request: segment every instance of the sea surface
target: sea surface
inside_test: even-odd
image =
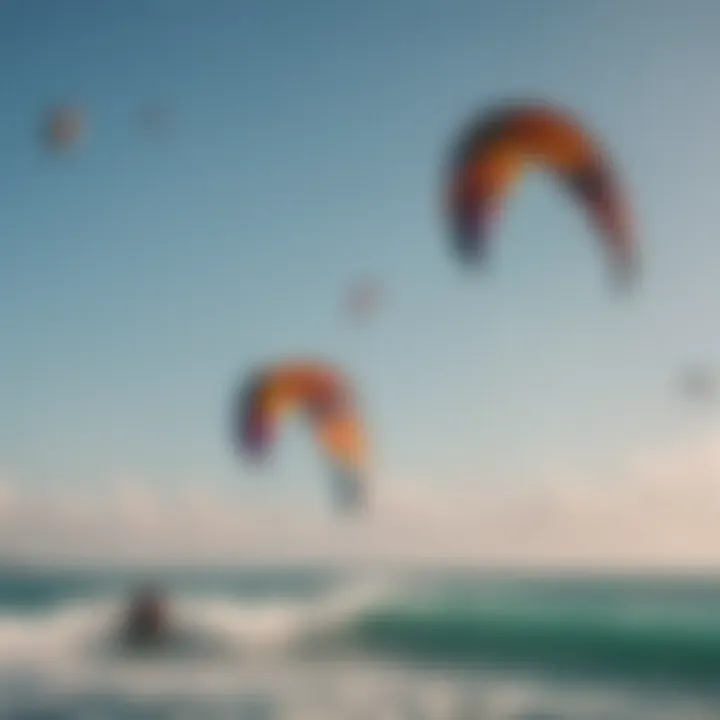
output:
[[[718,720],[720,716],[720,579],[654,577],[582,577],[516,576],[465,571],[354,573],[325,569],[251,568],[227,570],[29,570],[0,568],[0,719],[133,718],[269,720],[273,718],[359,719],[598,720]],[[116,632],[132,586],[150,580],[166,591],[172,602],[173,631],[166,646],[145,652],[123,645]]]

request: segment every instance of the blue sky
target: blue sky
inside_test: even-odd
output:
[[[228,451],[228,395],[246,367],[264,359],[300,354],[327,358],[342,364],[359,385],[379,466],[410,474],[497,484],[531,476],[534,464],[560,455],[586,466],[611,465],[624,450],[705,419],[679,404],[670,383],[684,360],[720,358],[715,311],[720,305],[717,181],[720,99],[714,89],[720,58],[720,7],[715,0],[484,2],[457,0],[338,1],[130,0],[126,2],[5,0],[0,6],[0,468],[30,485],[100,484],[116,473],[136,473],[162,485],[190,475],[226,488],[258,487]],[[598,245],[581,214],[542,176],[524,182],[498,232],[491,266],[482,277],[466,277],[449,251],[439,215],[440,168],[453,132],[472,114],[499,98],[530,95],[571,106],[599,131],[617,157],[638,216],[645,266],[640,290],[624,300],[611,295]],[[91,126],[78,150],[61,158],[46,158],[36,143],[37,122],[48,103],[67,101],[83,106]],[[321,466],[301,428],[291,428],[271,471],[282,491],[318,494]],[[390,301],[372,323],[358,328],[341,319],[342,292],[366,273],[382,279]],[[137,113],[158,102],[174,110],[173,132],[159,141],[142,134]]]

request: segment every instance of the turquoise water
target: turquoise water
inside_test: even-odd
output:
[[[0,718],[154,717],[321,718],[535,718],[653,719],[720,718],[720,581],[713,579],[495,577],[478,573],[353,574],[327,570],[271,569],[155,572],[150,576],[171,594],[176,629],[166,649],[152,653],[131,652],[119,645],[114,631],[130,588],[149,573],[96,570],[32,572],[6,569],[0,573]]]

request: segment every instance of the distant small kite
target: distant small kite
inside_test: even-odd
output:
[[[367,319],[379,310],[385,298],[384,287],[377,281],[367,279],[357,283],[350,290],[347,297],[345,306],[347,311],[353,320],[362,321]]]
[[[709,367],[700,365],[696,365],[685,370],[682,375],[681,380],[681,387],[683,394],[691,400],[702,401],[709,401],[717,398],[720,389],[717,373]]]
[[[67,106],[61,106],[53,109],[47,113],[43,120],[41,134],[44,145],[51,151],[60,151],[69,149],[78,143],[84,135],[86,123],[83,115],[79,109]]]
[[[140,123],[144,131],[148,134],[156,138],[163,137],[170,131],[172,124],[172,112],[165,106],[158,105],[145,108],[140,112]]]

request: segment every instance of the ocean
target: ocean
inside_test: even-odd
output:
[[[28,570],[0,569],[0,716],[1,720],[133,718],[270,720],[274,718],[338,719],[619,720],[718,720],[720,716],[720,580],[700,578],[519,575],[463,571],[379,572],[277,567],[224,570]],[[149,579],[168,593],[172,602],[173,632],[165,648],[142,652],[119,644],[116,629],[133,585]]]

